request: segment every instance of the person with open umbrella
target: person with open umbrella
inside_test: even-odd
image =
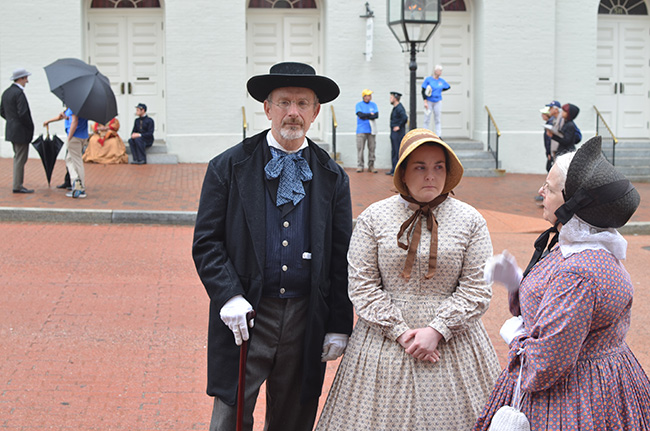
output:
[[[72,190],[66,194],[67,197],[78,198],[86,198],[85,183],[85,174],[82,153],[83,148],[89,136],[88,129],[88,120],[82,117],[75,115],[69,107],[63,112],[59,113],[59,115],[43,123],[44,128],[52,122],[61,120],[65,120],[65,129],[67,137],[68,148],[65,159],[67,169],[71,178]]]
[[[75,198],[81,198],[85,197],[84,169],[82,157],[82,148],[88,136],[88,129],[87,120],[91,120],[102,124],[106,124],[117,115],[117,103],[108,78],[100,73],[96,67],[75,58],[63,58],[55,61],[44,68],[49,83],[50,89],[65,105],[69,109],[44,124],[66,118],[66,131],[68,135],[68,152],[66,156],[66,165],[72,181],[72,191],[66,195]]]
[[[13,193],[33,193],[34,189],[28,189],[23,186],[24,168],[28,157],[29,149],[29,144],[33,138],[34,130],[34,126],[28,102],[24,93],[25,86],[31,73],[24,69],[16,69],[13,73],[11,79],[12,85],[3,92],[0,104],[0,116],[6,120],[5,129],[5,140],[12,142],[14,152],[13,177]]]

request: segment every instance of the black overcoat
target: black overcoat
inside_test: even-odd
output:
[[[0,116],[6,120],[5,131],[5,140],[18,144],[27,144],[32,141],[34,132],[34,126],[28,102],[23,90],[15,84],[13,84],[3,92],[0,102]]]
[[[198,273],[210,298],[208,345],[208,376],[207,393],[232,406],[236,400],[239,352],[230,329],[221,321],[219,313],[224,304],[235,295],[242,294],[256,309],[263,290],[266,242],[265,206],[267,190],[264,175],[266,131],[247,139],[216,157],[209,162],[203,185],[194,233],[193,256]],[[349,179],[345,171],[312,141],[308,140],[309,157],[313,178],[308,188],[311,220],[310,224],[312,249],[311,278],[308,319],[304,342],[301,399],[305,400],[320,396],[326,365],[320,361],[324,336],[328,332],[350,334],[352,330],[353,318],[352,306],[347,294],[347,253],[352,227]],[[251,337],[255,337],[255,328],[251,328]]]

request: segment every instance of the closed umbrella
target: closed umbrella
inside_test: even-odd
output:
[[[49,128],[48,129],[45,138],[42,133],[32,144],[40,156],[45,170],[48,186],[50,186],[53,169],[58,155],[63,145],[63,141],[55,135],[50,139]]]
[[[44,68],[48,79],[50,89],[77,116],[105,124],[117,115],[117,103],[108,78],[100,73],[96,67],[74,58],[64,58],[56,61]]]

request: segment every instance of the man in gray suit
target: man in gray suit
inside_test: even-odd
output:
[[[210,431],[230,431],[235,429],[239,345],[250,336],[245,391],[244,430],[252,430],[253,412],[260,386],[266,381],[266,431],[312,431],[327,362],[343,354],[353,323],[352,306],[347,294],[347,253],[352,226],[349,180],[344,170],[322,149],[305,135],[324,103],[334,100],[340,92],[334,80],[316,74],[311,66],[300,63],[281,63],[273,66],[268,75],[253,76],[246,86],[252,97],[263,104],[272,128],[247,139],[210,160],[203,185],[194,233],[193,256],[198,273],[210,298],[208,346],[208,395],[215,396]],[[246,313],[253,308],[257,314],[255,321],[247,322]]]
[[[28,102],[24,93],[25,86],[28,82],[28,77],[32,74],[24,69],[16,69],[13,73],[11,79],[13,83],[2,95],[0,103],[0,116],[6,120],[5,131],[5,140],[12,142],[14,152],[13,177],[13,193],[33,193],[34,190],[23,187],[24,172],[24,167],[28,157],[29,151],[29,145],[32,140],[34,131],[34,127]]]

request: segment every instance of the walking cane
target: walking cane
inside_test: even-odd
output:
[[[242,342],[240,350],[239,373],[238,389],[237,412],[236,431],[243,431],[244,399],[245,377],[247,354],[247,348],[248,340]],[[248,325],[251,319],[255,318],[256,313],[253,309],[246,314],[246,324]]]

